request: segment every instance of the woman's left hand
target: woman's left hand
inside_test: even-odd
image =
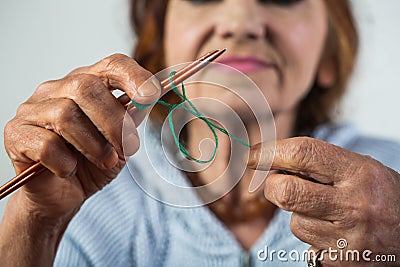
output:
[[[392,254],[397,258],[397,262],[400,266],[400,174],[368,156],[364,156],[315,139],[302,137],[281,140],[276,142],[275,153],[272,144],[260,144],[251,149],[249,167],[260,170],[267,169],[272,164],[271,170],[284,170],[287,174],[278,173],[270,174],[265,182],[264,193],[266,198],[282,209],[293,212],[291,220],[291,231],[301,240],[313,246],[313,250],[326,250],[322,266],[345,266],[370,263],[371,265],[386,266],[390,264],[397,266],[395,262],[381,262]],[[350,250],[359,250],[360,262],[351,262],[352,254]],[[348,251],[349,262],[340,262],[340,250],[343,250],[344,261]],[[330,259],[329,248],[336,251],[337,260]]]

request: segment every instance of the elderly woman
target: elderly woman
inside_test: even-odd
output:
[[[379,265],[372,256],[380,254],[400,256],[400,175],[392,169],[400,170],[399,144],[361,136],[352,127],[334,124],[331,118],[332,110],[344,92],[355,61],[358,40],[348,0],[132,0],[132,22],[138,37],[133,59],[123,55],[112,55],[91,66],[80,67],[61,79],[42,83],[29,100],[21,105],[14,119],[9,122],[5,130],[5,144],[16,171],[20,173],[34,162],[40,161],[48,170],[16,192],[9,201],[0,229],[0,261],[6,266],[233,266],[306,266],[304,262],[295,261],[288,255],[290,251],[310,250],[316,252],[309,264],[315,266]],[[145,137],[135,132],[125,137],[130,145],[129,151],[123,151],[122,131],[125,113],[123,98],[116,99],[111,93],[114,89],[122,90],[132,99],[141,103],[152,103],[160,97],[160,85],[156,82],[140,87],[153,74],[168,66],[193,60],[206,52],[221,47],[228,49],[221,61],[247,74],[258,86],[270,105],[275,120],[277,140],[273,159],[269,143],[258,144],[252,143],[247,169],[240,182],[226,195],[210,204],[195,208],[178,208],[160,202],[143,192],[131,176],[146,180],[153,179],[135,154],[128,172],[124,152],[133,155],[139,149],[139,140]],[[206,184],[226,161],[218,155],[208,170],[193,174],[174,172],[193,184]],[[320,253],[331,248],[345,251],[371,251],[366,258],[343,263],[347,259]],[[252,169],[264,169],[274,170],[255,193],[248,192]],[[194,154],[204,129],[194,122],[186,130],[186,145]],[[229,153],[229,145],[222,141],[217,153]],[[270,255],[271,250],[284,250],[287,254],[280,254]],[[166,169],[174,167],[160,162]],[[163,115],[163,109],[158,109],[158,115]],[[251,130],[250,120],[245,126]],[[166,100],[174,98],[167,93]]]

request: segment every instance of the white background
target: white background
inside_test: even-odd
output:
[[[134,41],[129,25],[127,0],[71,0],[67,1],[47,0],[14,0],[10,1],[0,0],[0,80],[1,84],[0,97],[0,128],[3,129],[6,122],[14,116],[17,106],[29,97],[40,83],[47,80],[60,78],[76,67],[91,64],[110,54],[118,52],[130,54]],[[386,138],[400,139],[400,123],[397,119],[400,114],[400,86],[400,52],[398,48],[400,44],[400,17],[397,13],[400,9],[400,0],[354,0],[355,9],[360,26],[362,40],[359,64],[342,107],[340,115],[343,120],[354,122],[364,133]],[[1,141],[0,150],[0,185],[15,175]],[[0,218],[2,215],[5,204],[4,199],[0,204]],[[1,129],[1,138],[3,141],[3,133]]]

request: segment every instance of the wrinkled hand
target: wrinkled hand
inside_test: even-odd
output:
[[[313,246],[313,250],[326,249],[330,248],[340,250],[337,243],[339,239],[344,239],[348,242],[344,251],[357,249],[360,253],[361,266],[367,264],[362,258],[362,252],[369,249],[373,253],[368,255],[371,260],[370,265],[385,266],[395,266],[400,265],[400,175],[396,172],[368,156],[364,156],[312,138],[299,137],[277,141],[275,155],[270,144],[260,144],[253,148],[250,154],[249,168],[266,170],[272,162],[272,170],[284,170],[287,174],[272,173],[265,182],[264,193],[266,198],[282,209],[293,212],[291,220],[291,231],[301,240]],[[357,265],[357,262],[351,262],[329,261],[329,254],[324,254],[323,266],[348,266]],[[396,255],[397,263],[372,262],[377,254]]]
[[[139,140],[133,120],[126,116],[123,103],[132,98],[144,104],[153,102],[160,96],[160,85],[156,79],[140,88],[138,87],[153,75],[141,67],[132,59],[124,55],[114,54],[91,66],[78,68],[62,79],[43,83],[27,101],[20,106],[14,119],[9,122],[5,129],[5,146],[17,174],[20,173],[35,162],[41,162],[48,170],[20,189],[12,198],[17,198],[18,207],[41,217],[51,220],[67,219],[73,216],[86,199],[115,178],[125,164],[125,155],[132,155],[139,148]],[[123,151],[122,140],[123,122],[133,125],[131,134],[125,137],[124,143],[129,143],[129,151]],[[127,94],[117,99],[111,94],[114,89],[122,90]]]

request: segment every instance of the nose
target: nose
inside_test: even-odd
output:
[[[257,6],[250,0],[244,1],[236,1],[235,3],[228,6],[225,6],[224,11],[219,14],[219,18],[215,30],[217,35],[223,38],[233,38],[242,40],[251,39],[255,40],[266,37],[266,25],[264,25],[263,21],[261,16],[257,14]]]

